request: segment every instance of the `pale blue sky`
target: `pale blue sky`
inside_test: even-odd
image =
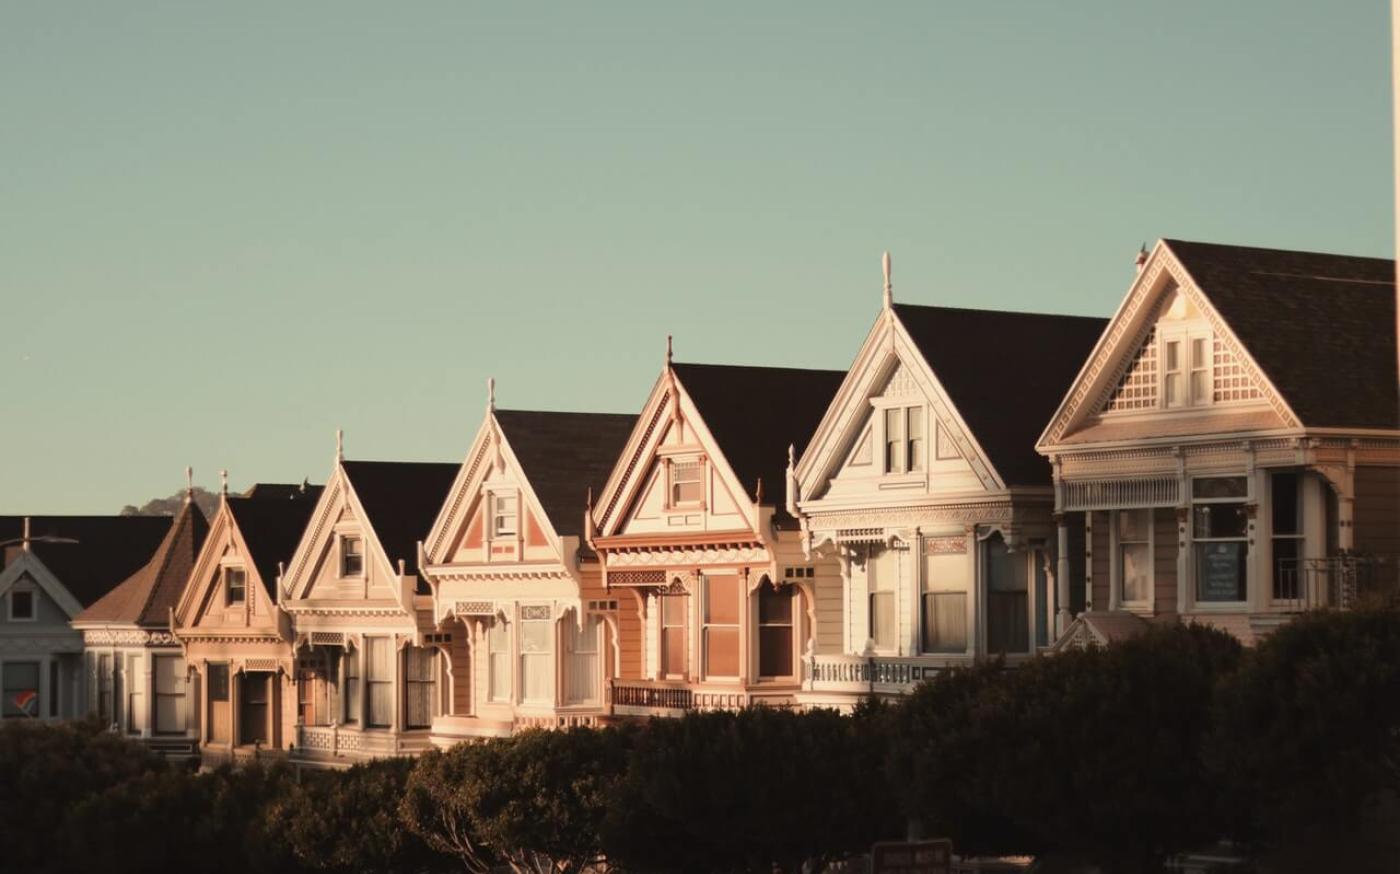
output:
[[[0,435],[0,513],[108,512],[179,488],[187,462],[210,488],[226,466],[234,482],[324,480],[340,425],[351,457],[459,461],[480,419],[487,375],[496,375],[501,406],[634,412],[657,375],[668,331],[680,360],[846,368],[880,305],[879,252],[892,250],[896,298],[910,302],[1109,315],[1126,289],[1138,243],[1164,236],[1390,256],[1393,238],[1388,11],[1384,0],[1207,2],[627,3],[0,3],[0,392],[9,415]]]

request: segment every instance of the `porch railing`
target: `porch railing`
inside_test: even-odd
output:
[[[928,660],[904,657],[850,655],[810,655],[803,659],[803,688],[812,691],[906,691],[926,679],[930,679],[946,666],[939,664],[929,664]]]
[[[695,706],[693,690],[686,687],[658,685],[644,682],[614,680],[612,686],[612,702],[615,707],[635,707],[653,709],[690,710]]]
[[[1392,607],[1400,607],[1400,555],[1342,554],[1323,558],[1281,559],[1276,562],[1273,578],[1273,604],[1291,612],[1327,608],[1347,610],[1367,605]]]

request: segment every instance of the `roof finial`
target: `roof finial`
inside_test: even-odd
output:
[[[221,493],[225,498],[228,494],[228,471],[224,469],[220,471],[221,485]]]
[[[336,451],[335,460],[340,463],[344,458],[344,450],[343,429],[338,428],[336,431]]]
[[[1141,272],[1148,258],[1148,252],[1145,241],[1140,245],[1140,249],[1135,258],[1135,264],[1138,272]]]
[[[883,252],[882,265],[884,279],[883,300],[883,308],[888,309],[892,307],[891,258],[889,251]]]
[[[194,491],[192,479],[192,466],[187,466],[185,469],[186,485],[186,501],[189,502],[193,500],[193,493]]]
[[[673,336],[668,333],[666,342],[665,365],[667,369],[670,369],[673,361]]]
[[[22,535],[22,550],[26,552],[31,551],[31,517],[25,516],[23,520]]]
[[[487,406],[488,413],[495,412],[495,382],[494,377],[488,377],[487,382],[488,393]]]
[[[755,504],[761,504],[763,499],[763,482],[761,477],[759,477],[756,482],[755,499]]]

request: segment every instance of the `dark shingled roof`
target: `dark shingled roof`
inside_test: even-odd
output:
[[[342,466],[390,562],[395,565],[402,558],[408,574],[418,574],[416,543],[426,537],[459,470],[459,464],[450,463],[343,461]]]
[[[1052,480],[1050,463],[1035,451],[1036,441],[1104,330],[1108,320],[1099,318],[895,304],[893,309],[1003,480],[1009,485],[1050,485]]]
[[[31,550],[80,604],[89,606],[147,563],[174,521],[168,516],[33,516],[31,520],[31,537],[53,536],[78,540],[74,544],[34,543]],[[0,542],[22,536],[23,516],[0,516]],[[15,559],[20,548],[16,545],[3,550],[6,554],[0,565]]]
[[[175,517],[166,535],[147,564],[75,617],[74,622],[95,622],[153,627],[163,627],[169,623],[169,611],[177,605],[208,532],[208,521],[196,504],[190,499]]]
[[[1168,239],[1164,241],[1307,427],[1400,428],[1400,379],[1397,375],[1395,262],[1385,259],[1212,244]]]
[[[228,507],[240,532],[268,595],[275,600],[274,582],[278,574],[278,563],[289,561],[298,544],[323,488],[315,485],[257,484],[243,496],[231,496],[227,498]]]
[[[799,458],[846,375],[844,371],[677,363],[672,367],[679,382],[695,404],[749,498],[753,498],[757,480],[762,479],[765,504],[774,506],[779,520],[789,519],[784,508],[788,446],[794,445]]]
[[[581,536],[588,488],[600,494],[629,437],[637,419],[636,415],[510,410],[495,410],[495,416],[504,436],[522,467],[524,475],[543,507],[555,531],[561,536]]]

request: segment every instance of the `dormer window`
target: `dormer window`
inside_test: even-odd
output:
[[[33,621],[36,617],[35,593],[34,589],[15,587],[10,590],[8,600],[8,617],[10,621]]]
[[[359,536],[348,535],[340,537],[341,577],[357,577],[362,576],[364,571],[363,542]]]
[[[704,495],[703,461],[674,461],[668,466],[669,474],[669,493],[671,506],[698,505],[703,501]]]
[[[227,607],[243,606],[246,601],[246,574],[243,568],[225,568],[225,603]]]
[[[902,473],[923,471],[926,461],[926,445],[924,421],[924,408],[920,406],[886,408],[884,415],[885,473]]]
[[[492,538],[515,537],[518,532],[518,497],[514,494],[497,493],[492,495]]]

